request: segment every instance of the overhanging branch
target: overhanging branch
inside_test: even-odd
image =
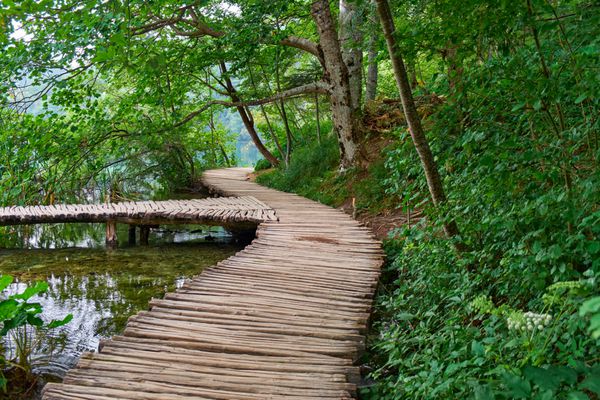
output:
[[[266,98],[255,100],[234,102],[221,100],[214,100],[210,101],[188,115],[180,121],[173,125],[173,127],[178,127],[184,125],[191,120],[214,105],[220,105],[228,107],[246,107],[262,105],[307,94],[316,94],[314,93],[327,94],[329,91],[329,85],[322,81],[321,81],[299,86],[282,92]]]

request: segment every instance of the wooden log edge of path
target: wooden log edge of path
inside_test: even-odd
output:
[[[342,212],[295,195],[266,188],[247,180],[249,169],[232,168],[205,172],[201,181],[214,193],[229,196],[252,196],[275,210],[279,219],[260,223],[255,241],[235,255],[205,270],[178,290],[150,303],[151,309],[131,317],[123,334],[103,343],[99,352],[84,354],[77,365],[67,373],[63,383],[48,383],[43,398],[47,400],[95,399],[168,400],[214,399],[229,400],[289,399],[303,400],[356,398],[359,369],[354,363],[364,347],[364,337],[383,258],[380,244],[367,229]]]

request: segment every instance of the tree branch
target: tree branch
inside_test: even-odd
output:
[[[282,92],[266,98],[255,100],[234,102],[221,100],[212,100],[205,104],[203,106],[189,114],[180,121],[173,125],[174,128],[182,126],[191,120],[214,105],[220,105],[228,107],[243,107],[256,106],[271,103],[282,100],[296,97],[307,94],[314,94],[316,93],[325,94],[329,92],[329,85],[322,81],[316,82],[296,87]]]
[[[318,45],[310,40],[300,37],[290,36],[280,41],[280,44],[291,47],[297,48],[307,52],[313,55],[319,59],[322,59],[322,55]]]

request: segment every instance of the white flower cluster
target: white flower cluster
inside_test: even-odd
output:
[[[541,330],[545,327],[549,325],[552,318],[551,314],[539,314],[531,312],[527,312],[521,315],[508,317],[507,322],[509,330],[524,331],[533,331],[534,329]]]

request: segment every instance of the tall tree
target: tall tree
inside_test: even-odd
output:
[[[413,96],[403,58],[395,38],[395,27],[393,17],[387,0],[376,0],[377,8],[393,68],[396,82],[399,91],[406,120],[408,124],[414,146],[419,156],[433,204],[437,207],[441,207],[446,201],[446,196],[439,171],[427,139],[425,135]],[[451,238],[460,234],[455,220],[450,220],[444,224],[444,230],[447,236]]]

